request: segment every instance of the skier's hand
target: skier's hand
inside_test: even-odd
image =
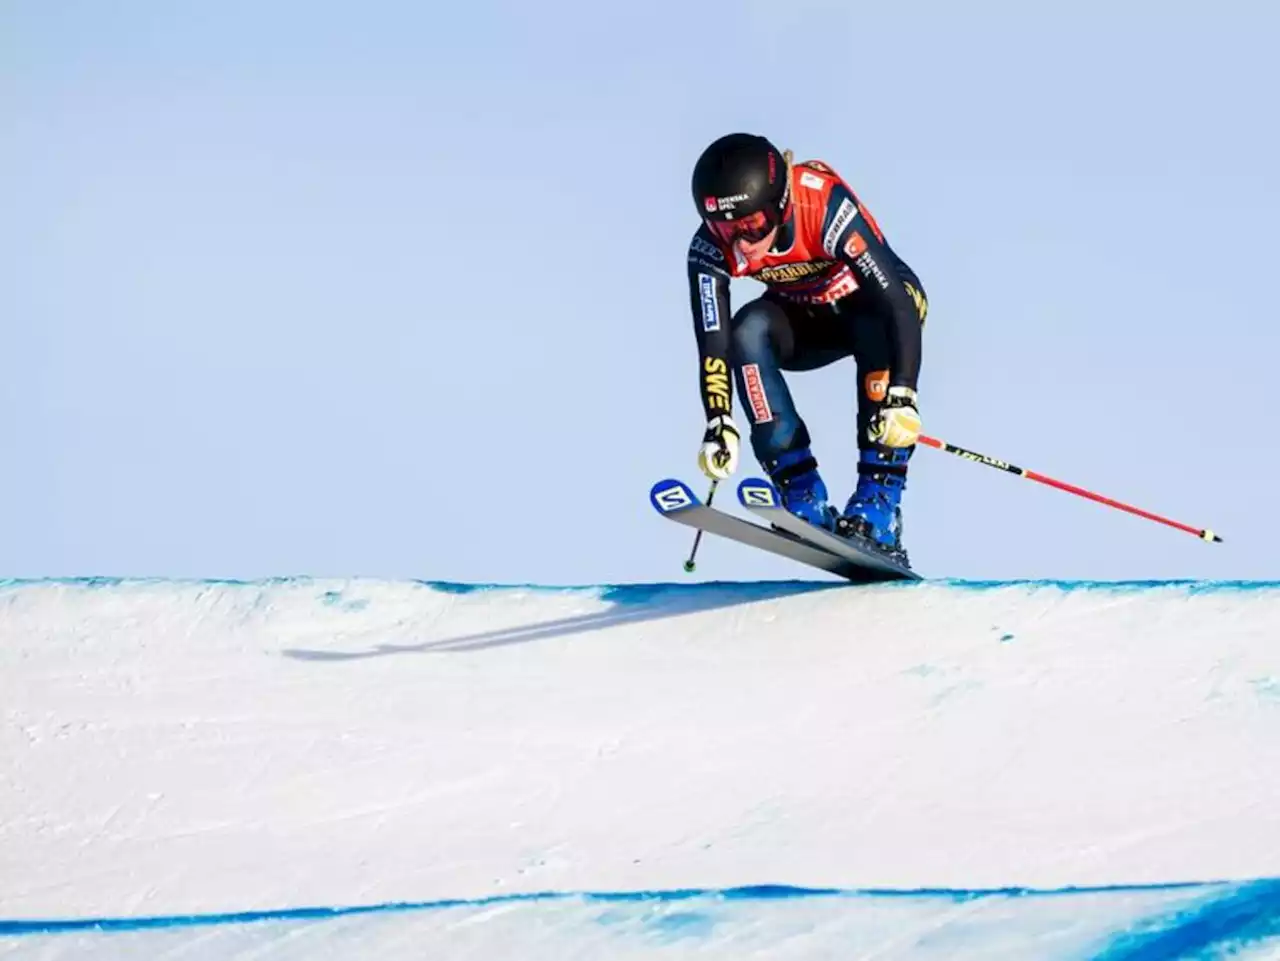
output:
[[[736,471],[740,453],[740,436],[737,428],[729,415],[720,415],[709,421],[698,456],[698,463],[700,468],[709,479],[720,481],[725,480]]]
[[[871,441],[893,448],[911,447],[917,443],[921,427],[921,420],[916,404],[916,392],[910,388],[898,386],[888,388],[886,400],[877,415],[871,420],[869,435]]]

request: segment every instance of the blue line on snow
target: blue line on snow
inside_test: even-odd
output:
[[[252,588],[303,586],[321,582],[346,581],[374,587],[380,584],[408,583],[443,593],[464,594],[492,591],[526,591],[549,593],[589,591],[604,592],[609,600],[645,602],[658,592],[677,591],[727,590],[744,592],[781,586],[867,589],[837,581],[792,580],[782,581],[723,581],[561,585],[525,583],[473,583],[436,580],[413,580],[403,581],[350,577],[316,577],[301,575],[264,578],[256,580],[144,577],[0,578],[0,591],[45,586],[57,586],[91,589],[150,586]],[[933,578],[920,581],[873,585],[878,590],[916,590],[941,587],[966,591],[982,591],[1012,588],[1076,591],[1132,591],[1180,589],[1195,593],[1262,591],[1280,589],[1280,580],[1198,580],[1190,579],[1101,581],[1040,579],[972,580],[957,578]]]
[[[1280,880],[1268,879],[1232,886],[1222,896],[1192,908],[1142,925],[1117,937],[1103,954],[1096,956],[1095,961],[1162,961],[1166,959],[1199,956],[1210,948],[1234,949],[1280,934]]]
[[[1240,924],[1257,925],[1260,911],[1268,911],[1275,924],[1280,922],[1280,878],[1251,882],[1185,882],[1162,884],[1039,889],[1016,887],[988,889],[832,889],[769,885],[746,886],[720,889],[678,889],[614,892],[540,892],[414,902],[394,902],[357,906],[309,907],[193,915],[65,919],[0,920],[0,935],[54,934],[88,930],[121,931],[236,924],[270,921],[314,920],[364,914],[436,910],[504,904],[579,900],[589,903],[640,902],[671,902],[708,898],[730,901],[750,901],[810,898],[890,898],[947,899],[959,902],[996,897],[1013,898],[1052,897],[1105,893],[1136,893],[1221,888],[1225,896],[1201,909],[1200,926],[1211,923],[1216,936]],[[1148,953],[1125,953],[1118,943],[1107,957],[1112,961],[1143,961],[1154,956]],[[1214,905],[1222,905],[1222,910],[1213,915]]]

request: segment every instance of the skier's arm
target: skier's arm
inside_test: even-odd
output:
[[[921,315],[916,303],[897,267],[897,259],[888,248],[880,229],[873,218],[859,210],[857,201],[845,185],[837,183],[830,197],[823,227],[824,250],[827,254],[849,265],[858,279],[861,292],[870,300],[879,299],[891,318],[890,329],[895,358],[889,386],[916,389],[921,363],[922,342]]]
[[[700,229],[691,242],[688,255],[688,278],[691,310],[698,349],[700,394],[708,423],[719,416],[732,414],[732,378],[729,363],[729,274],[724,265],[724,255],[707,235],[705,229]]]

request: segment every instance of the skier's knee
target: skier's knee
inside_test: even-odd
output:
[[[780,321],[785,322],[785,317],[776,306],[765,301],[758,300],[745,305],[735,314],[732,324],[732,340],[735,354],[743,362],[757,362],[773,354],[778,331],[777,327]]]

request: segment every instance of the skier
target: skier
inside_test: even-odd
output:
[[[890,247],[874,217],[839,175],[819,160],[796,163],[763,137],[737,132],[714,141],[696,161],[691,192],[702,219],[687,253],[690,297],[700,357],[700,388],[707,424],[698,458],[700,467],[711,479],[724,480],[736,470],[741,437],[732,417],[732,375],[750,413],[752,450],[792,513],[838,534],[865,538],[905,563],[900,506],[909,461],[921,430],[916,391],[927,302],[919,278]],[[807,428],[797,412],[782,372],[811,370],[854,356],[859,384],[857,409],[858,483],[841,513],[830,504]],[[730,315],[729,278],[750,277],[766,284],[765,293]]]

